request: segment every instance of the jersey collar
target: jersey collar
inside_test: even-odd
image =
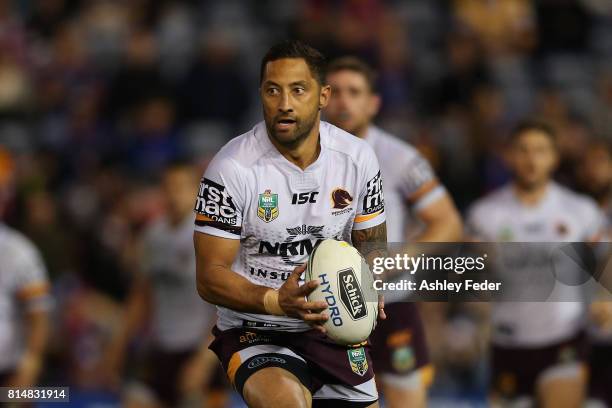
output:
[[[546,191],[544,195],[539,202],[532,206],[525,205],[524,203],[520,201],[517,195],[512,184],[508,185],[508,187],[511,198],[515,204],[521,208],[533,211],[545,209],[551,202],[555,202],[556,196],[558,192],[558,187],[557,183],[553,181],[549,181],[547,187]]]

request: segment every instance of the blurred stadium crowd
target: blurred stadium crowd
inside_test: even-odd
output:
[[[378,124],[418,147],[431,162],[461,209],[509,178],[503,163],[503,143],[510,128],[521,118],[534,115],[555,125],[563,157],[559,180],[610,203],[609,145],[612,140],[612,4],[606,0],[480,0],[342,1],[324,0],[280,1],[28,0],[0,0],[0,149],[10,153],[17,166],[16,192],[5,214],[5,222],[26,234],[40,248],[52,280],[55,299],[54,336],[42,382],[74,385],[86,389],[102,389],[97,370],[140,261],[137,249],[148,226],[165,211],[159,184],[160,171],[178,159],[190,161],[199,173],[221,145],[262,118],[258,92],[258,69],[261,56],[271,44],[288,37],[299,37],[331,58],[348,54],[360,56],[379,70],[378,86],[383,102]],[[440,374],[433,392],[484,392],[484,345],[479,340],[484,318],[477,311],[450,308],[441,316],[435,307],[424,321],[444,320],[434,338],[454,340],[431,349]]]

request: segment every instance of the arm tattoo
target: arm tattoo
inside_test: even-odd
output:
[[[374,258],[379,257],[387,257],[387,236],[386,223],[382,223],[374,227],[362,230],[352,230],[352,240],[353,244],[360,252],[371,267]]]

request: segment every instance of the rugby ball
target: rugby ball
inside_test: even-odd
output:
[[[373,286],[373,277],[366,262],[357,249],[346,242],[329,239],[320,242],[309,256],[305,277],[306,281],[318,279],[320,284],[308,297],[308,301],[323,301],[327,303],[329,319],[324,325],[328,335],[334,342],[345,345],[354,345],[365,341],[373,330],[376,324],[378,315],[378,308],[377,293]]]

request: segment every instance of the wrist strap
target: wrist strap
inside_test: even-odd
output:
[[[264,307],[267,313],[273,315],[282,316],[286,315],[284,311],[281,307],[279,303],[278,296],[278,291],[273,289],[269,289],[265,294],[263,299]]]

